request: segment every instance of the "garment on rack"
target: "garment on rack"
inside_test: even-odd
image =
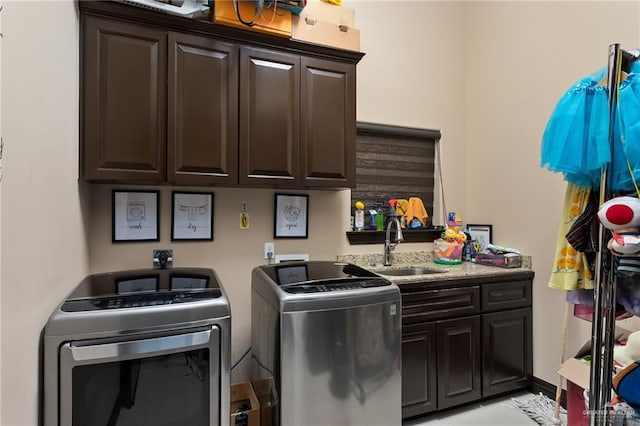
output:
[[[572,227],[584,212],[587,207],[591,192],[591,188],[576,185],[568,182],[566,191],[560,227],[558,233],[554,263],[548,286],[555,289],[563,290],[588,289],[593,288],[593,274],[589,267],[589,263],[585,253],[580,252],[570,244],[566,237]]]
[[[573,313],[574,317],[587,321],[592,321],[593,317],[594,289],[576,289],[578,290],[566,291],[566,301],[574,305],[573,308]],[[615,316],[616,320],[620,320],[628,318],[632,316],[624,307],[618,303],[616,303],[615,312]]]
[[[622,256],[617,259],[617,301],[630,313],[636,316],[640,316],[640,257],[636,256]]]
[[[633,170],[635,176],[640,177],[640,62],[636,61],[630,64],[629,72],[619,86],[618,109],[613,129],[613,160],[610,159],[612,150],[609,144],[609,123],[610,119],[607,88],[600,83],[606,78],[607,67],[598,70],[577,82],[561,97],[553,111],[543,134],[541,152],[541,165],[551,171],[563,173],[566,180],[577,185],[599,188],[602,166],[609,165],[609,181],[610,189],[615,192],[632,191],[634,187],[629,167]]]

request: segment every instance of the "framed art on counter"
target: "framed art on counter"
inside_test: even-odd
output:
[[[159,191],[154,191],[113,190],[112,195],[112,242],[139,241],[159,241],[158,198],[159,200]]]
[[[274,238],[308,238],[308,195],[304,194],[275,194],[274,231]]]
[[[182,240],[202,240],[213,241],[213,221],[214,193],[186,192],[180,192],[174,191],[172,194],[172,230],[171,241]]]
[[[486,249],[487,245],[492,243],[492,225],[472,224],[468,224],[467,229],[472,239],[478,241],[480,244],[481,250],[479,251]]]

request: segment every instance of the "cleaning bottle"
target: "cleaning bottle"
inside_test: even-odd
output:
[[[384,229],[384,212],[382,208],[382,204],[381,202],[377,202],[376,226],[376,230],[379,231],[383,231]]]
[[[369,211],[369,220],[368,229],[371,230],[377,230],[377,211],[373,209]]]
[[[354,220],[354,224],[356,231],[362,231],[364,228],[364,205],[361,201],[357,201],[354,206],[356,210],[354,214],[355,218]]]

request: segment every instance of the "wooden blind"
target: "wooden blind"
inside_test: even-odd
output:
[[[356,150],[356,188],[351,191],[351,206],[359,200],[365,203],[365,210],[374,209],[377,201],[383,201],[386,215],[388,207],[388,200],[393,198],[408,199],[412,197],[420,197],[431,219],[433,215],[435,170],[435,145],[441,136],[440,131],[435,130],[390,126],[358,122],[357,127]]]

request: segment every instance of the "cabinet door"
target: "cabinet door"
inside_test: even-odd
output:
[[[404,326],[402,330],[402,417],[406,418],[430,412],[436,410],[437,375],[436,352],[436,322]]]
[[[239,180],[241,184],[293,187],[300,185],[299,171],[300,87],[300,56],[266,50],[243,47],[240,53],[240,113]]]
[[[532,375],[532,334],[531,311],[530,307],[514,310],[484,314],[482,319],[483,357],[483,396],[485,397],[529,386]]]
[[[237,184],[237,149],[238,129],[237,113],[238,83],[238,47],[209,38],[177,33],[169,33],[168,103],[168,125],[167,132],[168,142],[167,163],[168,181],[180,183],[212,183]]]
[[[302,57],[301,62],[302,69],[301,82],[301,150],[303,185],[319,187],[355,187],[355,169],[356,109],[355,102],[356,92],[355,65]]]
[[[437,322],[438,346],[437,354],[438,360],[438,410],[477,400],[481,397],[481,351],[480,328],[480,316],[472,316],[459,319],[445,320]]]
[[[166,31],[88,16],[83,21],[81,72],[82,90],[82,131],[81,138],[82,178],[89,181],[115,180],[145,182],[159,182],[165,180],[166,118],[166,56],[167,48]]]

